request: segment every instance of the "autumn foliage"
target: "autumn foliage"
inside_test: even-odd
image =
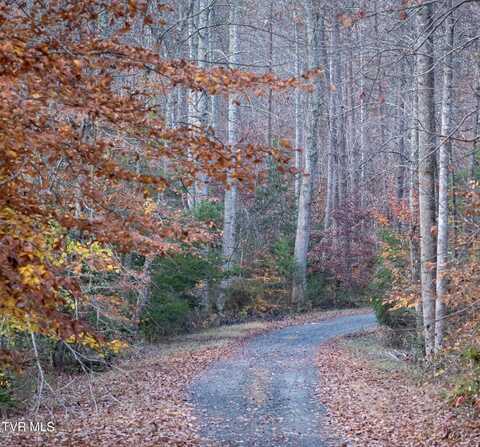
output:
[[[370,210],[360,208],[351,201],[334,210],[332,214],[334,222],[332,227],[315,235],[315,243],[311,251],[312,271],[317,272],[325,271],[330,273],[335,280],[345,289],[361,291],[371,282],[376,253],[376,241],[369,228],[372,217]]]
[[[82,271],[86,270],[120,275],[119,253],[133,251],[146,256],[160,255],[197,247],[211,239],[211,233],[180,211],[157,205],[157,196],[166,191],[179,195],[201,173],[214,182],[225,183],[229,171],[233,179],[249,186],[261,169],[263,158],[272,155],[270,148],[250,145],[246,142],[233,150],[217,140],[209,129],[190,127],[168,128],[154,99],[177,85],[214,95],[248,91],[261,95],[264,88],[283,89],[300,84],[294,79],[280,80],[271,74],[259,75],[221,68],[205,70],[183,60],[164,60],[157,52],[129,44],[128,37],[133,23],[149,26],[155,22],[146,2],[70,1],[47,2],[4,2],[0,7],[0,128],[1,148],[0,171],[0,305],[2,314],[12,329],[43,334],[51,337],[78,341],[95,348],[102,344],[102,338],[75,316],[74,310],[93,299],[82,292]],[[136,73],[134,90],[122,88],[122,80]],[[278,149],[274,154],[280,165],[288,163],[286,152]],[[161,4],[154,17],[159,17],[167,6]],[[168,177],[162,168],[166,163],[171,173]]]

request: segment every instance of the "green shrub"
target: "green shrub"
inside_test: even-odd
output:
[[[478,406],[480,399],[480,347],[473,345],[469,345],[464,348],[456,363],[457,368],[455,381],[453,389],[447,395],[451,403],[457,406],[464,405],[473,405]]]
[[[371,305],[375,313],[378,323],[390,329],[386,333],[385,342],[388,346],[403,349],[414,350],[420,352],[420,346],[423,342],[416,332],[416,314],[414,309],[406,308],[401,308],[395,309],[393,305],[385,299],[388,295],[392,287],[393,275],[390,269],[385,266],[383,259],[379,257],[377,260],[377,266],[373,280],[368,289]],[[381,235],[382,239],[389,244],[392,250],[400,252],[401,241],[392,233],[388,231],[384,231]],[[393,256],[395,264],[403,262],[399,254],[397,262]]]
[[[328,276],[325,272],[316,272],[308,275],[307,277],[306,300],[312,303],[312,307],[327,308],[332,306],[332,289],[330,286]]]
[[[480,350],[478,347],[474,346],[468,346],[464,351],[462,354],[463,358],[470,362],[472,367],[475,369],[479,369],[479,373],[480,371]]]
[[[142,316],[141,323],[142,330],[146,338],[150,340],[154,340],[162,337],[176,334],[188,331],[190,329],[191,315],[191,308],[188,302],[179,298],[172,297],[160,300],[158,299],[151,301],[145,309]]]
[[[205,200],[197,204],[193,210],[193,215],[198,221],[203,222],[213,222],[217,224],[221,224],[223,213],[223,205],[219,202]]]
[[[157,258],[151,266],[151,276],[152,280],[149,301],[142,313],[140,326],[145,336],[150,339],[171,335],[190,330],[193,324],[195,311],[199,306],[201,298],[198,293],[198,286],[202,284],[215,284],[221,277],[221,273],[219,259],[213,254],[202,256],[196,256],[192,254],[179,254],[174,256]]]
[[[391,271],[383,265],[383,261],[380,257],[377,260],[377,268],[375,272],[373,280],[369,287],[369,292],[371,296],[378,297],[382,297],[390,290],[392,283],[393,279],[393,275]]]
[[[151,268],[152,284],[151,291],[152,301],[157,297],[162,298],[171,294],[189,300],[194,300],[193,288],[202,281],[216,281],[220,279],[221,275],[219,259],[213,253],[202,257],[189,254],[180,254],[174,256],[159,258],[156,259]]]
[[[294,268],[295,266],[293,252],[293,245],[292,241],[286,238],[281,238],[276,241],[273,247],[273,257],[275,265],[276,271],[287,281],[291,281],[293,277]]]
[[[449,396],[448,396],[451,403],[455,404],[457,406],[465,404],[468,405],[475,405],[480,395],[480,377],[476,377],[464,376],[457,380],[457,382]]]

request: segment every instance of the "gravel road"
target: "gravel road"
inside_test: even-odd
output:
[[[376,321],[373,315],[367,314],[339,318],[300,326],[294,326],[256,337],[247,343],[241,352],[226,360],[218,362],[199,377],[191,386],[190,398],[201,426],[201,434],[206,440],[204,446],[219,446],[320,447],[338,445],[322,427],[322,419],[326,414],[315,393],[318,372],[315,367],[315,354],[320,344],[333,337],[344,335],[374,326]]]

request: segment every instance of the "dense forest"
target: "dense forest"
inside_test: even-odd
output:
[[[480,321],[478,317],[480,225],[480,2],[473,0],[275,0],[108,0],[5,0],[0,2],[0,407],[3,419],[51,411],[56,406],[69,407],[60,391],[84,375],[94,382],[131,356],[145,358],[154,344],[163,345],[178,336],[206,330],[218,335],[226,325],[264,323],[271,329],[283,327],[289,322],[309,322],[320,311],[375,312],[387,350],[439,382],[449,404],[468,412],[480,410]],[[170,435],[140,445],[197,445]],[[65,437],[50,445],[79,445]],[[399,441],[393,445],[464,445],[452,443],[403,444]],[[190,359],[174,367],[190,371]]]

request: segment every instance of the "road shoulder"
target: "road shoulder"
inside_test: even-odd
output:
[[[369,333],[335,339],[321,346],[317,354],[317,365],[319,374],[318,397],[328,410],[330,429],[345,441],[346,446],[392,447],[399,446],[453,446],[458,447],[480,445],[480,421],[463,411],[452,408],[442,397],[432,383],[424,380],[414,365],[398,358],[397,354],[384,348],[381,342],[381,329]]]

